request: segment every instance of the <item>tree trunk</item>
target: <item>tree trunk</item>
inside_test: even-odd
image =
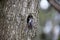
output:
[[[28,37],[32,40],[31,38],[35,37],[37,28],[38,26],[38,0],[6,0],[3,7],[3,11],[2,9],[3,13],[2,12],[3,16],[0,16],[3,18],[0,18],[0,22],[1,20],[0,25],[0,40],[28,40]],[[34,21],[34,25],[33,23],[34,26],[32,30],[31,29],[31,33],[30,31],[27,27],[27,21],[26,23],[27,19],[27,16],[31,13],[33,15]],[[3,1],[4,1],[5,0],[3,0]]]

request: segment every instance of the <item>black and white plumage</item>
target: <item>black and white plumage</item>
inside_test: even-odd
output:
[[[30,13],[30,15],[28,15],[27,20],[27,24],[29,29],[32,29],[33,23],[33,17]]]

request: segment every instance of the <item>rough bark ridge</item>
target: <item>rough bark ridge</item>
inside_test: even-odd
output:
[[[0,37],[0,40],[27,40],[28,37],[32,38],[31,37],[35,37],[36,30],[37,28],[36,27],[38,27],[38,10],[37,10],[38,0],[7,0],[6,3],[4,4],[4,7],[3,7],[3,13],[5,15],[5,17],[3,17],[2,19],[0,19],[1,20],[3,19],[2,23],[0,22],[0,24],[2,24],[0,31],[2,32],[0,33],[1,35],[0,35],[1,37]],[[30,33],[30,30],[28,30],[28,28],[27,28],[27,23],[26,23],[27,16],[29,15],[29,13],[32,13],[33,16],[34,17],[34,26]],[[2,30],[1,30],[2,29]],[[29,31],[29,32],[28,32]]]

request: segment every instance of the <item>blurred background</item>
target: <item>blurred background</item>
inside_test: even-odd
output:
[[[57,18],[59,19],[60,16],[58,17],[55,17],[59,15],[57,11],[51,6],[47,9],[49,10],[42,10],[40,7],[39,12],[39,21],[40,27],[38,27],[38,29],[40,32],[38,32],[38,36],[37,36],[35,40],[60,40],[60,32],[57,32],[57,34],[59,36],[53,37],[56,35],[52,33],[55,32],[56,33],[55,31],[58,30],[60,29],[60,28],[56,28],[55,30],[53,26],[56,25],[54,26],[58,27],[60,25],[56,23],[58,22]],[[54,32],[53,30],[51,29],[54,29]],[[54,39],[57,38],[59,39]],[[58,26],[56,26],[57,24]],[[39,34],[40,33],[40,36]]]

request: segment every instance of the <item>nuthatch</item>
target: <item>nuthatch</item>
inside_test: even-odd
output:
[[[29,14],[27,18],[27,24],[29,29],[32,29],[33,23],[33,18],[32,14]]]

